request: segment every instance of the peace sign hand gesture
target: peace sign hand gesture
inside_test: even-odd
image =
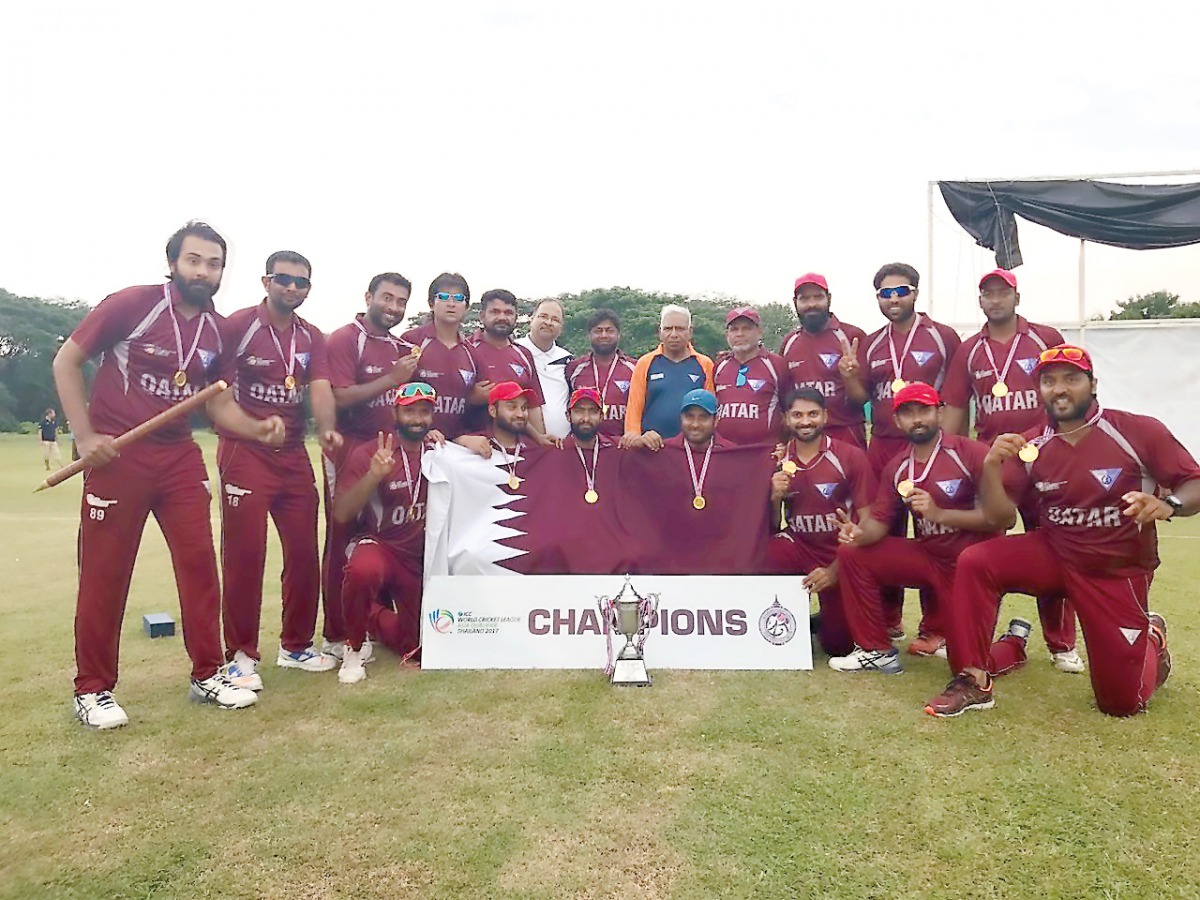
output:
[[[839,508],[836,512],[839,523],[839,530],[838,539],[839,543],[851,545],[857,543],[863,534],[862,528],[852,520],[849,514],[846,510]]]
[[[395,433],[389,432],[385,436],[384,432],[379,432],[377,438],[377,449],[370,461],[370,473],[378,479],[382,479],[391,472],[393,465],[393,457],[395,445]]]
[[[839,334],[839,340],[841,347],[841,356],[837,365],[839,371],[843,378],[858,378],[860,369],[858,353],[859,340],[856,336],[852,342],[847,342],[844,335]]]

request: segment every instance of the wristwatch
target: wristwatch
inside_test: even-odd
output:
[[[1168,519],[1172,518],[1183,509],[1184,505],[1183,501],[1173,493],[1163,498],[1166,503],[1171,507],[1172,511]]]

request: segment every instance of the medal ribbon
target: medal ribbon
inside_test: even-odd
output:
[[[916,334],[922,323],[922,314],[917,313],[913,325],[909,331],[899,358],[897,358],[895,344],[893,336],[893,327],[890,321],[887,326],[887,333],[889,352],[894,371],[894,378],[903,380],[902,367],[903,362],[907,357]]]
[[[940,452],[942,445],[942,437],[940,434],[937,443],[929,459],[925,464],[919,477],[914,477],[914,470],[915,466],[914,451],[910,449],[908,457],[908,464],[907,479],[915,485],[921,484],[925,479],[929,473]]]
[[[197,350],[206,320],[206,313],[200,312],[196,334],[186,358],[184,356],[181,329],[174,309],[169,290],[169,285],[164,285],[164,296],[172,323],[177,350],[178,370],[186,374],[186,370]]]
[[[491,442],[494,447],[500,450],[503,457],[503,467],[508,471],[511,478],[516,480],[515,467],[521,456],[519,456],[522,444],[518,443],[516,450],[516,455],[510,459],[507,449],[492,437]]]
[[[610,383],[615,372],[615,368],[618,362],[618,355],[614,354],[612,362],[610,366],[606,377],[602,386],[600,381],[594,352],[593,350],[591,365],[595,385],[600,395],[602,403],[607,404],[607,391]]]
[[[998,368],[990,344],[990,338],[984,337],[982,341],[986,356],[997,378],[997,383],[1003,383],[1007,385],[1006,378],[1013,362],[1020,342],[1021,333],[1017,332],[1014,336],[1002,370]]]
[[[296,324],[293,318],[291,329],[291,337],[289,355],[285,356],[282,346],[276,334],[273,326],[268,323],[268,329],[274,343],[281,359],[285,366],[286,377],[294,377],[293,374],[295,365],[296,343]]]
[[[789,439],[786,449],[784,460],[792,460],[797,467],[797,472],[807,471],[815,467],[826,454],[830,448],[830,439],[827,435],[823,437],[823,445],[820,451],[809,464],[805,464],[800,460],[797,453],[794,457],[792,453],[794,445],[794,439]]]
[[[418,471],[416,483],[413,480],[410,465],[407,454],[402,445],[400,449],[405,476],[410,488],[410,502],[407,509],[405,523],[412,522],[413,514],[418,501],[420,482],[422,477],[421,470],[421,463],[424,453],[424,444],[418,450]]]
[[[701,470],[698,479],[695,467],[690,442],[684,440],[684,447],[687,457],[688,464],[696,498],[701,498],[703,494],[703,486],[716,437],[710,438],[710,442],[706,450]]]
[[[599,439],[597,437],[593,446],[592,455],[592,465],[590,473],[582,450],[576,443],[575,447],[581,463],[585,472],[585,477],[588,491],[594,491],[595,483],[595,475],[598,459]]]

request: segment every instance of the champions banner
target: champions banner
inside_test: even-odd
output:
[[[425,578],[442,575],[569,574],[746,575],[759,573],[772,522],[768,506],[773,462],[767,445],[713,449],[703,485],[704,509],[694,509],[695,492],[686,454],[681,448],[667,447],[658,452],[604,448],[597,453],[594,480],[597,503],[587,503],[588,479],[577,450],[530,447],[506,461],[497,451],[489,461],[457,445],[447,444],[424,453],[422,469],[429,483],[426,516]],[[701,469],[702,454],[696,454],[695,470]],[[593,456],[588,450],[584,455],[589,470]],[[513,475],[520,481],[515,489],[509,487]]]

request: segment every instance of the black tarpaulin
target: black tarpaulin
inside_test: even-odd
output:
[[[1022,264],[1015,215],[1075,238],[1130,249],[1159,249],[1200,243],[1200,184],[1133,185],[1081,180],[1057,180],[1053,181],[939,182],[940,191],[953,217],[982,246],[995,252],[998,266],[1009,270]]]

